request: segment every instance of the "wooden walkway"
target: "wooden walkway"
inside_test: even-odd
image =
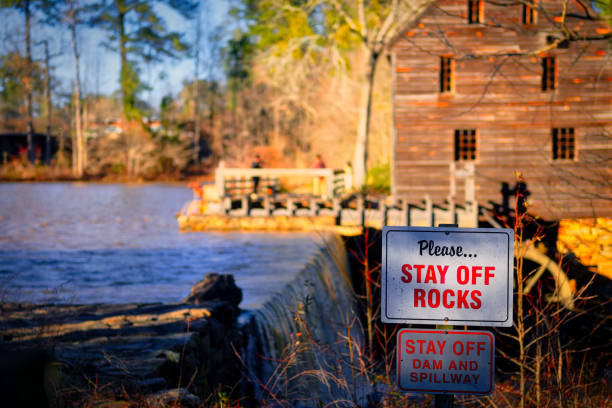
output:
[[[474,227],[478,226],[479,207],[475,199],[474,168],[468,164],[459,172],[453,163],[450,168],[451,176],[448,198],[443,202],[434,202],[427,195],[418,203],[376,194],[346,193],[350,187],[350,175],[334,169],[264,169],[220,168],[216,169],[214,189],[208,189],[204,212],[201,205],[187,206],[182,212],[182,219],[201,216],[198,221],[207,216],[214,217],[214,226],[219,227],[226,218],[226,223],[244,228],[250,223],[244,219],[258,220],[251,225],[265,226],[266,218],[271,225],[279,225],[272,221],[272,217],[283,217],[283,225],[305,225],[299,218],[325,218],[325,223],[340,226],[381,228],[386,225],[425,226],[436,226],[440,224],[456,224],[462,227]],[[294,186],[301,181],[304,187],[301,193],[284,191],[283,185],[288,184]],[[457,182],[463,182],[465,194],[459,206],[456,201]],[[258,178],[258,189],[254,190],[254,178]],[[240,224],[234,221],[240,217]]]
[[[476,203],[470,203],[461,206],[457,205],[451,200],[441,203],[434,204],[427,195],[421,203],[411,203],[401,199],[390,203],[386,196],[355,194],[341,198],[337,197],[328,199],[306,195],[277,194],[279,195],[245,195],[238,197],[224,199],[222,207],[212,213],[222,214],[229,217],[269,217],[273,216],[304,217],[330,216],[334,218],[337,225],[382,227],[388,225],[433,226],[440,224],[457,224],[464,227],[476,227],[478,220],[478,207]]]

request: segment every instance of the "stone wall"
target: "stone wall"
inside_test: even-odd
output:
[[[612,279],[612,218],[596,218],[594,219],[564,219],[560,221],[557,246],[559,251],[563,254],[574,253],[581,263],[588,267],[592,267],[600,274]]]

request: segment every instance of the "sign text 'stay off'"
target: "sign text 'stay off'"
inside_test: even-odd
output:
[[[405,329],[399,332],[397,338],[397,377],[399,389],[410,392],[488,394],[492,392],[494,387],[494,337],[490,332],[482,331],[457,331]]]
[[[383,232],[382,309],[382,321],[386,323],[443,324],[459,324],[477,326],[499,326],[508,327],[512,325],[512,300],[514,247],[512,230],[494,228],[486,229],[397,227],[384,227]]]

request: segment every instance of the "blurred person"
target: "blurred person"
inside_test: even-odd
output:
[[[256,169],[262,168],[262,162],[259,154],[255,154],[254,158],[251,164],[251,168]],[[259,176],[254,176],[253,178],[252,176],[253,188],[253,194],[257,194],[260,178]]]
[[[316,196],[320,196],[326,199],[325,188],[325,177],[319,176],[314,178],[313,183],[313,194]],[[327,168],[320,154],[316,154],[314,163],[313,163],[312,167],[316,169],[322,169]]]

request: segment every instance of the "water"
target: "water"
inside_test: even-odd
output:
[[[259,308],[271,295],[281,290],[296,274],[316,251],[319,239],[314,235],[302,233],[179,233],[175,215],[193,194],[183,185],[146,184],[18,183],[0,183],[0,300],[47,303],[81,303],[176,302],[187,296],[192,286],[208,272],[233,273],[237,283],[243,290],[242,309]]]

